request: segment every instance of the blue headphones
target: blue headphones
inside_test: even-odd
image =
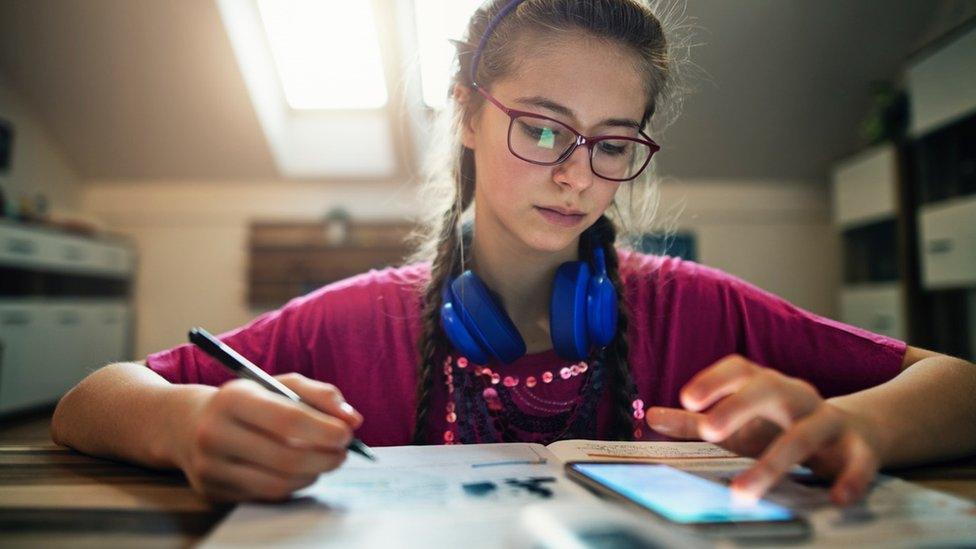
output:
[[[594,267],[583,261],[574,261],[561,264],[556,272],[550,306],[550,331],[553,344],[558,355],[568,360],[583,360],[592,349],[607,346],[615,335],[618,315],[616,290],[606,274],[606,265],[603,247],[596,245],[593,249]],[[525,354],[526,347],[523,339],[494,294],[472,271],[468,270],[444,285],[442,290],[441,325],[457,351],[476,364],[487,364],[492,357],[504,363],[511,363]]]

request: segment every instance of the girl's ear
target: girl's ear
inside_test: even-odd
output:
[[[471,113],[467,112],[470,106],[471,92],[471,88],[460,84],[455,84],[453,87],[452,95],[457,107],[465,114],[462,120],[462,134],[461,139],[464,146],[473,150],[475,141],[475,133],[473,129],[473,124],[475,120],[475,116]]]

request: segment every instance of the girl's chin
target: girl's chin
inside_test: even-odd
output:
[[[547,253],[555,253],[563,251],[570,247],[574,247],[579,235],[576,231],[552,231],[544,230],[542,231],[533,231],[533,233],[524,235],[522,239],[527,246],[535,251]]]

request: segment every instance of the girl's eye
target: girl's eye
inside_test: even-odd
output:
[[[623,155],[627,150],[627,143],[623,142],[618,144],[608,141],[603,141],[598,144],[600,152],[613,156]]]
[[[547,126],[539,127],[529,124],[523,121],[519,121],[519,125],[527,136],[542,143],[550,143],[554,142],[561,132],[557,129],[552,128]]]

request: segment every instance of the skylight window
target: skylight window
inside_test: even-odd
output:
[[[376,109],[384,106],[388,100],[374,15],[371,1],[344,2],[320,0],[257,0],[257,6],[287,103],[293,109]]]
[[[455,47],[448,39],[462,40],[468,20],[483,0],[415,0],[415,17],[421,69],[422,95],[425,104],[433,108],[445,107]]]

